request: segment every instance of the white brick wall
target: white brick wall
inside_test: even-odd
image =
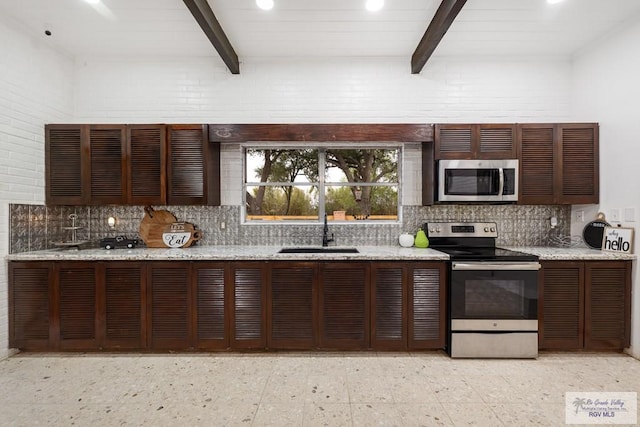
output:
[[[44,136],[43,127],[46,122],[70,121],[73,109],[73,62],[52,50],[43,42],[27,36],[19,29],[14,28],[0,19],[0,112],[0,256],[2,260],[0,264],[0,360],[8,354],[8,318],[7,265],[4,259],[8,252],[8,203],[44,203]]]
[[[76,70],[76,120],[88,122],[190,122],[231,123],[284,123],[335,122],[339,123],[374,122],[456,122],[467,121],[512,122],[565,120],[569,115],[570,80],[571,68],[568,61],[551,60],[540,62],[524,61],[433,59],[418,76],[410,74],[409,59],[353,59],[249,61],[242,64],[240,75],[232,75],[216,61],[203,59],[144,60],[85,58],[78,62]]]

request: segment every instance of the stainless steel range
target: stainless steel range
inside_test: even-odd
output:
[[[424,225],[432,248],[449,254],[448,318],[449,322],[447,349],[451,357],[470,358],[536,358],[538,353],[538,285],[538,273],[540,266],[537,256],[496,247],[497,224],[492,222],[472,223],[431,222]]]

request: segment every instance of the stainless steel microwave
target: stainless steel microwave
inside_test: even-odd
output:
[[[438,201],[451,202],[516,202],[518,198],[518,159],[505,159],[503,160],[439,160],[438,165]]]

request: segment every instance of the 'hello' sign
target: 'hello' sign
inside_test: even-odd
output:
[[[632,253],[633,249],[633,234],[634,230],[633,228],[611,227],[605,227],[603,236],[602,247],[602,251],[607,251],[627,253]]]

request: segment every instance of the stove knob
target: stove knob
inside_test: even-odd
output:
[[[489,227],[485,227],[484,230],[485,233],[489,232]]]
[[[491,232],[495,232],[496,231],[495,227],[491,227],[490,230]]]

